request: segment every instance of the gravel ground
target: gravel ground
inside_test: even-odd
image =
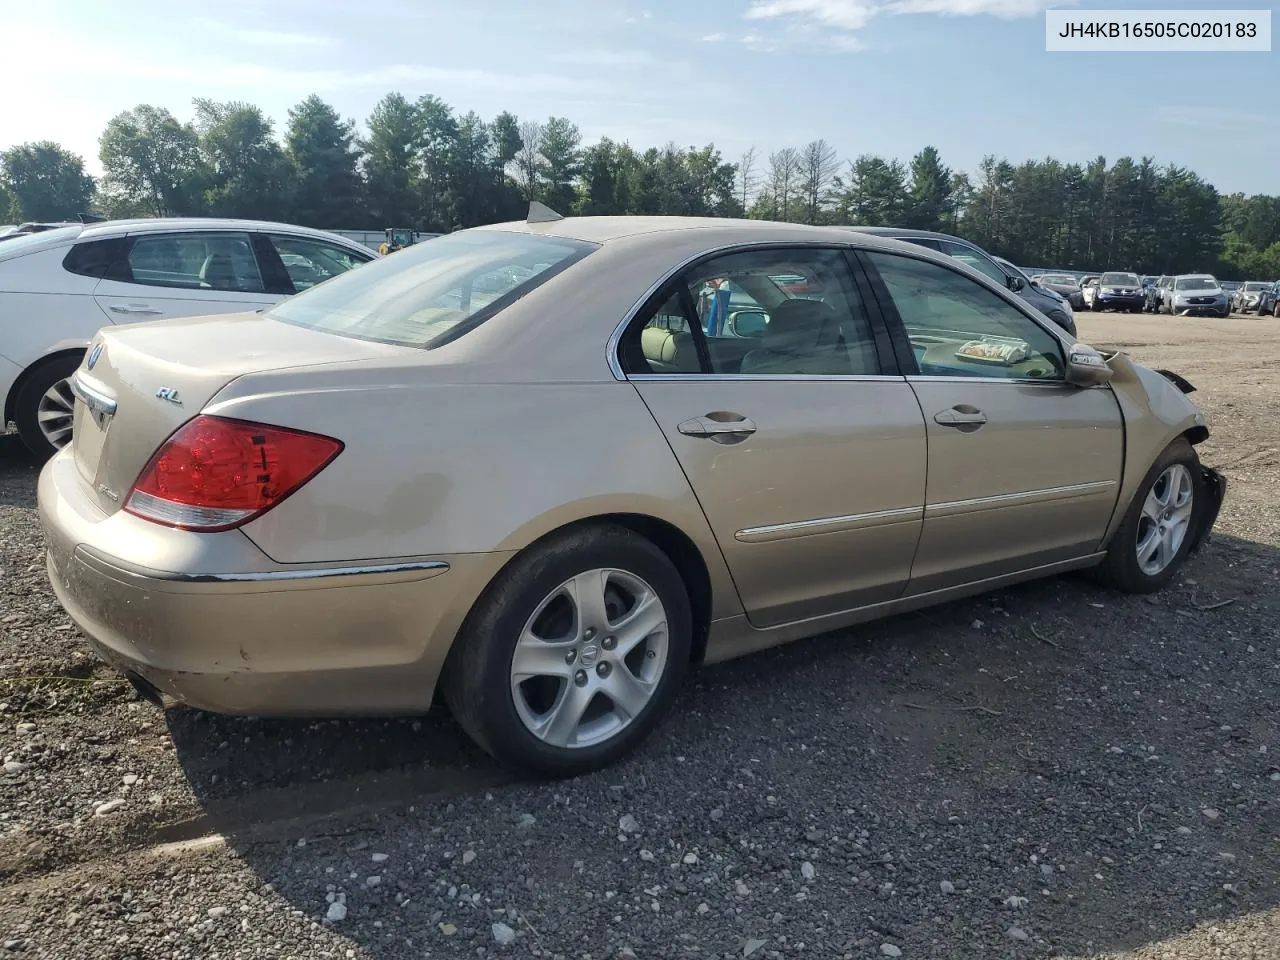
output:
[[[1215,433],[1201,455],[1225,470],[1231,484],[1217,534],[1171,588],[1152,598],[1119,597],[1074,578],[1054,579],[820,638],[703,671],[687,688],[675,714],[631,761],[599,774],[560,784],[514,783],[466,743],[446,715],[390,722],[270,722],[152,709],[92,658],[46,588],[33,503],[35,471],[9,437],[0,446],[0,956],[71,958],[745,957],[1113,957],[1139,958],[1280,957],[1280,522],[1280,397],[1275,388],[1280,326],[1265,320],[1210,321],[1080,315],[1082,336],[1188,375]]]

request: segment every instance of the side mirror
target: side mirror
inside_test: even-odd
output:
[[[1068,383],[1084,387],[1099,385],[1110,381],[1114,372],[1106,362],[1102,354],[1087,344],[1077,343],[1069,346],[1065,376]]]
[[[1007,287],[1014,292],[1018,292],[1025,288],[1025,283],[1022,278],[1011,275],[1010,274],[1007,278]]]
[[[742,310],[736,312],[729,318],[727,326],[730,334],[740,338],[757,339],[762,337],[768,322],[768,315],[763,312],[754,310]]]

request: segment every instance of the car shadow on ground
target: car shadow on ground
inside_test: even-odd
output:
[[[471,953],[493,946],[492,922],[549,953],[611,955],[624,935],[667,956],[698,944],[709,954],[741,953],[745,941],[789,934],[815,956],[865,955],[886,940],[913,954],[1084,955],[1164,942],[1205,923],[1221,924],[1280,906],[1280,855],[1274,842],[1280,750],[1273,714],[1280,695],[1274,665],[1279,604],[1272,589],[1280,558],[1276,548],[1218,534],[1171,587],[1152,597],[1117,596],[1076,577],[1055,578],[837,633],[706,669],[688,684],[672,716],[636,755],[612,769],[561,783],[516,782],[470,745],[445,713],[397,721],[264,721],[171,710],[168,718],[180,761],[209,823],[256,874],[304,914],[320,919],[335,899],[345,910],[335,929],[374,958]],[[628,814],[638,821],[637,833],[619,829]]]

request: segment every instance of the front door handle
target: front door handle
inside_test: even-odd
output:
[[[677,428],[680,433],[687,436],[705,438],[722,438],[731,439],[735,436],[744,436],[754,433],[757,428],[753,421],[735,414],[716,414],[688,419],[678,424]],[[735,419],[720,419],[723,417],[731,417]]]
[[[966,404],[959,404],[951,408],[938,412],[934,417],[934,421],[940,425],[957,429],[967,432],[972,432],[988,422],[985,414],[976,408]]]
[[[130,304],[132,305],[120,305],[116,304],[109,307],[111,311],[118,314],[133,315],[159,315],[163,311],[142,305]]]

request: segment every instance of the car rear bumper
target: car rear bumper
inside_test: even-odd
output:
[[[475,589],[499,569],[504,555],[486,554],[313,566],[289,566],[272,563],[239,531],[203,535],[163,528],[124,514],[102,515],[90,502],[75,464],[65,451],[54,457],[40,474],[38,501],[47,543],[47,571],[56,597],[102,658],[126,674],[139,688],[188,705],[219,712],[260,715],[400,714],[422,712],[430,706],[436,679]],[[202,556],[191,542],[222,537],[231,542],[203,551],[208,563],[192,562],[190,570],[159,569],[153,565],[156,536],[183,543],[190,557]],[[122,536],[125,524],[143,524],[134,537]]]

